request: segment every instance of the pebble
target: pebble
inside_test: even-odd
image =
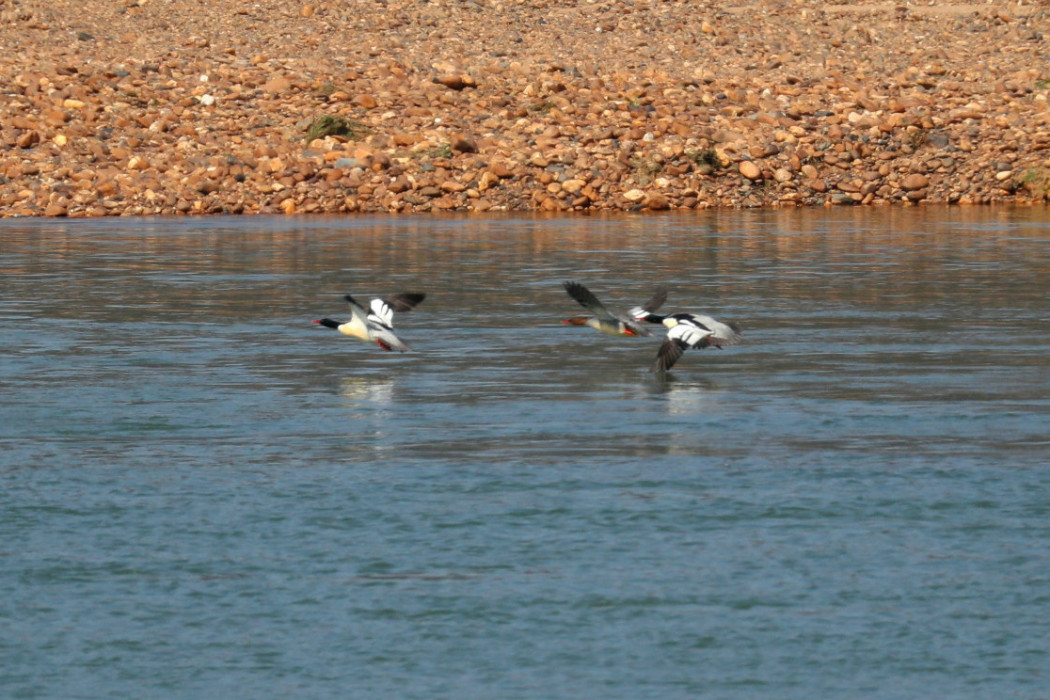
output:
[[[751,161],[742,161],[739,165],[739,173],[750,180],[758,180],[762,179],[762,172],[760,168]]]
[[[1047,192],[1031,183],[1050,180],[1050,91],[1037,37],[1050,35],[1050,16],[1034,3],[1011,5],[1008,21],[996,7],[939,0],[909,5],[906,23],[891,3],[839,4],[834,17],[879,41],[845,41],[818,0],[794,0],[791,13],[777,0],[713,9],[690,3],[653,3],[643,11],[602,0],[558,2],[421,3],[402,0],[361,4],[348,14],[314,2],[264,16],[234,0],[215,0],[205,13],[197,3],[134,3],[119,13],[106,4],[51,0],[45,23],[34,9],[4,14],[6,50],[0,58],[0,216],[103,216],[124,214],[293,213],[624,210],[938,203],[1045,203]],[[321,115],[340,127],[307,142],[307,128]],[[966,42],[946,41],[927,51],[934,37],[962,37]],[[728,51],[742,37],[747,50]],[[893,57],[911,57],[903,69]]]

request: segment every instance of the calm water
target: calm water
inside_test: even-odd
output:
[[[921,210],[733,213],[677,217],[470,220],[418,218],[0,221],[0,697],[367,698],[1050,698],[1050,221],[1042,210]],[[558,322],[581,311],[560,287],[565,279],[580,279],[613,308],[626,309],[666,284],[670,309],[704,311],[742,324],[746,342],[734,348],[688,352],[665,380],[648,373],[659,339],[615,339]],[[413,354],[389,354],[309,323],[320,316],[346,317],[342,296],[427,291],[425,304],[395,319]]]

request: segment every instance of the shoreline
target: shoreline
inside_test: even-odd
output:
[[[830,5],[810,0],[765,0],[728,7],[715,2],[524,2],[517,0],[305,4],[214,2],[141,0],[120,4],[0,0],[5,59],[0,60],[0,217],[221,214],[641,211],[758,207],[1044,204],[1050,191],[1050,9],[1039,6],[936,2],[928,5],[876,2]]]

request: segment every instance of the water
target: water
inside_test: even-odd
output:
[[[0,697],[777,698],[1045,698],[1049,697],[1050,529],[1050,224],[1041,210],[898,209],[722,213],[667,217],[542,219],[331,218],[0,221]],[[704,311],[744,326],[743,345],[686,353],[666,379],[648,373],[659,339],[615,339],[558,322],[581,311],[560,286],[578,278],[614,309],[626,309],[666,284],[670,309]],[[341,297],[419,290],[429,297],[395,322],[415,353],[386,353],[310,323],[313,318],[347,316]]]

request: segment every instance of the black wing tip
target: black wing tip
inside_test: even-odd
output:
[[[409,311],[422,302],[426,298],[426,294],[421,292],[414,292],[410,293],[399,293],[390,296],[382,300],[397,312]]]
[[[603,306],[597,298],[587,287],[580,283],[575,281],[565,281],[563,285],[570,297],[586,308],[593,310]]]
[[[650,313],[655,311],[661,307],[666,301],[668,297],[668,292],[666,288],[662,287],[658,287],[651,298],[642,307],[642,309]]]
[[[655,360],[650,369],[651,372],[665,372],[670,370],[682,356],[689,346],[679,339],[665,339],[659,349]]]

